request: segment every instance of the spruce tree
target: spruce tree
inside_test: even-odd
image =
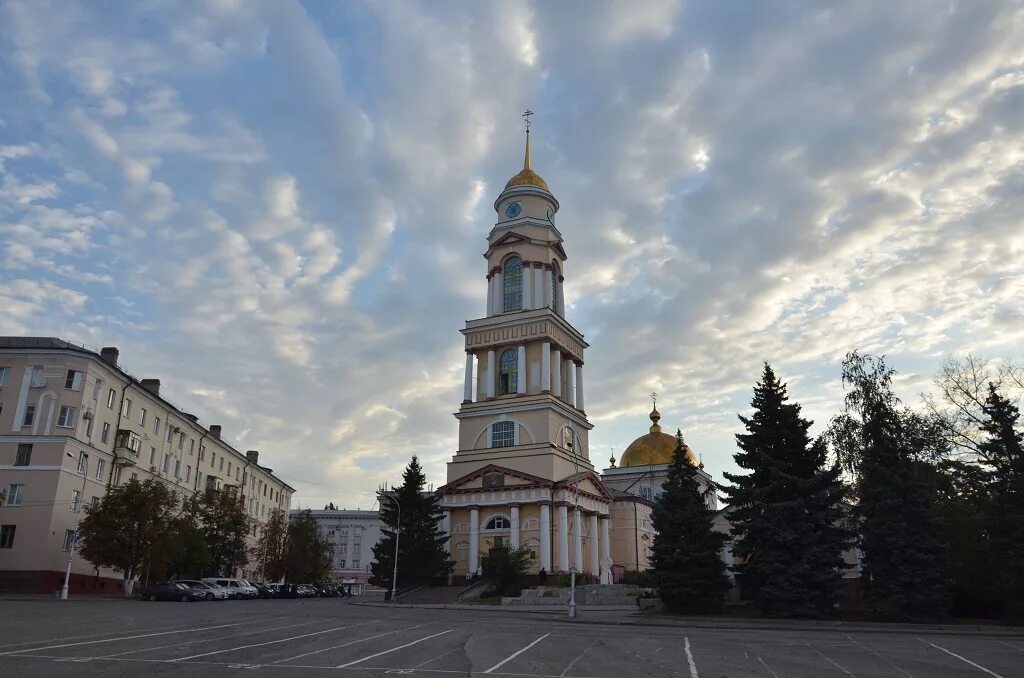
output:
[[[999,560],[992,565],[997,568],[1003,593],[1004,615],[1009,622],[1024,622],[1024,436],[1018,429],[1019,412],[1017,407],[999,393],[994,384],[989,384],[989,392],[983,410],[987,420],[981,425],[986,437],[979,446],[979,454],[991,470],[990,495],[992,499],[990,510],[990,521],[994,556]]]
[[[833,614],[841,593],[842,553],[850,537],[843,511],[844,484],[840,481],[841,468],[837,465],[827,466],[825,444],[811,439],[808,432],[812,422],[801,417],[801,405],[789,402],[786,385],[779,381],[770,365],[765,364],[761,380],[754,388],[753,417],[739,417],[748,432],[735,436],[740,450],[733,458],[749,474],[723,474],[731,485],[721,487],[731,508],[729,516],[732,526],[733,552],[743,563],[735,568],[742,577],[743,592],[751,594],[764,615],[785,617],[823,617]]]
[[[380,499],[380,513],[384,526],[380,539],[373,549],[375,561],[372,566],[371,583],[391,589],[394,565],[396,526],[400,526],[398,544],[398,589],[428,582],[435,578],[446,577],[453,566],[444,547],[448,536],[439,528],[443,513],[438,495],[425,491],[426,477],[417,459],[414,455],[403,474],[403,484]]]
[[[714,530],[712,525],[714,513],[707,505],[706,492],[701,489],[697,469],[688,460],[684,451],[682,433],[677,431],[677,443],[662,494],[655,505],[652,515],[656,535],[653,550],[653,572],[660,598],[669,610],[685,613],[711,613],[720,609],[726,593],[730,587],[721,553],[726,536]]]
[[[844,412],[835,419],[830,434],[841,458],[855,475],[856,506],[866,599],[869,611],[876,619],[920,621],[944,617],[948,611],[949,601],[946,587],[949,559],[938,511],[938,474],[931,460],[943,453],[943,443],[934,423],[902,409],[891,387],[893,372],[882,359],[851,352],[843,362],[843,382],[848,388]]]

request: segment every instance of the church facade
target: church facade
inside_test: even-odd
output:
[[[463,402],[455,415],[459,423],[458,449],[447,467],[447,483],[438,489],[456,577],[469,577],[480,570],[482,557],[495,545],[529,549],[534,555],[532,571],[584,573],[609,584],[614,571],[647,569],[654,535],[649,514],[660,491],[675,447],[675,437],[661,432],[655,408],[650,433],[637,439],[612,466],[599,475],[590,459],[589,432],[593,428],[586,415],[583,377],[586,340],[565,317],[563,286],[567,279],[565,242],[554,221],[560,205],[544,180],[532,168],[528,129],[523,169],[510,179],[493,204],[498,219],[489,234],[484,281],[488,291],[484,316],[467,321],[463,331],[466,357]]]

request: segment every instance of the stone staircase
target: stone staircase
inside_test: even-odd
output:
[[[617,584],[615,585],[582,585],[576,587],[576,605],[601,606],[617,606],[636,607],[641,591],[639,586]],[[502,597],[502,605],[513,606],[563,606],[569,604],[570,588],[544,586],[521,590],[520,597]]]

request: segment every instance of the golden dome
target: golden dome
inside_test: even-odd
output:
[[[658,422],[661,416],[655,407],[649,416],[653,422],[649,433],[634,440],[625,450],[619,460],[619,468],[666,464],[671,464],[677,443],[676,437],[663,432]],[[683,448],[690,463],[697,466],[699,461],[696,455],[684,441]]]
[[[531,165],[530,136],[528,128],[526,134],[526,147],[524,159],[524,168],[516,175],[508,181],[505,187],[506,190],[515,186],[534,186],[542,189],[550,193],[550,190],[545,180],[532,170]]]

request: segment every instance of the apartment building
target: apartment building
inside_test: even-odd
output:
[[[86,503],[97,503],[109,488],[136,479],[157,478],[182,495],[207,490],[240,492],[251,521],[250,542],[254,544],[261,526],[275,508],[288,512],[294,489],[259,462],[259,451],[240,452],[222,437],[221,425],[202,426],[198,418],[163,398],[159,379],[136,379],[119,364],[119,349],[110,346],[96,352],[54,337],[0,337],[0,517],[0,591],[52,592],[61,586],[79,512]],[[72,568],[70,592],[119,593],[124,585],[120,573],[93,565],[76,555]],[[238,569],[235,576],[254,576],[259,568],[255,562]]]
[[[353,580],[359,583],[365,583],[370,575],[370,567],[373,561],[372,548],[379,540],[383,524],[377,511],[361,510],[312,510],[311,513],[317,523],[318,534],[330,544],[331,552],[330,571],[337,580]],[[290,515],[296,516],[303,511],[293,510]]]

